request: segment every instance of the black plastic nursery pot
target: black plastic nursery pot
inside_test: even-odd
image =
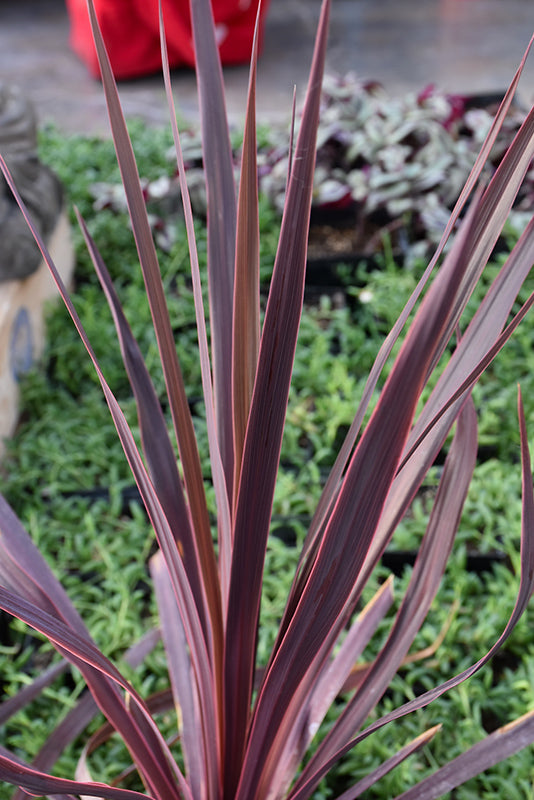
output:
[[[367,235],[377,237],[369,253],[368,249],[362,249],[363,238],[361,232],[362,223],[359,209],[353,203],[349,208],[339,209],[318,208],[312,210],[307,260],[304,302],[308,305],[318,305],[323,297],[329,297],[334,307],[348,306],[354,312],[358,303],[352,289],[364,289],[370,273],[383,268],[383,252],[379,233],[381,228],[375,225],[371,228],[366,220]],[[398,264],[403,264],[404,258],[399,247],[394,247],[393,254]]]
[[[337,266],[341,263],[355,267],[363,263],[373,267],[377,266],[383,253],[383,237],[388,236],[393,255],[402,262],[404,259],[400,242],[407,234],[401,220],[393,218],[383,211],[379,211],[370,215],[364,214],[362,206],[352,201],[349,205],[338,208],[334,206],[321,206],[312,208],[308,241],[307,268],[307,279],[310,284],[325,285],[324,274],[330,272],[335,275]]]

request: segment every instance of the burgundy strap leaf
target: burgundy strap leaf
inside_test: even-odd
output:
[[[342,476],[354,448],[367,407],[385,363],[407,320],[430,277],[461,213],[480,176],[510,107],[534,39],[533,35],[514,77],[506,92],[471,172],[457,201],[434,256],[429,264],[402,312],[381,347],[366,383],[358,409],[335,463],[328,478],[301,553],[295,581],[292,587],[286,613],[280,628],[280,637],[284,633],[303,586],[306,580],[317,549],[320,534],[325,520],[335,501]],[[449,325],[449,331],[454,326]]]
[[[534,244],[534,225],[530,224],[488,294],[483,300],[474,318],[410,435],[403,461],[425,440],[412,462],[409,470],[402,469],[392,488],[378,529],[373,539],[359,583],[364,584],[440,448],[459,410],[464,392],[471,386],[503,346],[526,311],[522,310],[519,317],[507,330],[506,336],[499,335],[519,290],[532,264]],[[480,200],[472,204],[452,248],[425,299],[425,303],[435,303],[434,298],[450,271],[463,261],[465,269],[459,282],[456,299],[451,307],[449,319],[435,345],[435,353],[429,365],[430,371],[443,351],[446,342],[467,303],[475,283],[492,250],[534,153],[534,112],[530,112],[505,156],[490,185]],[[367,403],[378,376],[377,366],[381,366],[390,346],[386,340],[369,379],[360,408],[327,483],[302,554],[297,579],[293,587],[280,635],[283,635],[302,588],[309,575],[317,550],[320,533],[328,512],[332,508],[344,469]],[[463,385],[463,392],[458,391],[458,385]]]
[[[183,793],[188,796],[188,788],[159,731],[140,696],[111,663],[90,641],[74,632],[62,621],[29,603],[22,597],[0,586],[0,607],[46,636],[62,654],[81,671],[93,694],[95,701],[107,718],[113,721],[116,728],[120,732],[129,748],[146,782],[158,799],[179,798],[178,783]],[[139,725],[134,714],[130,713],[125,702],[117,691],[115,684],[125,689],[135,706],[143,715],[144,724]],[[104,676],[104,680],[98,680],[98,675]],[[172,779],[172,771],[177,780]]]
[[[436,800],[485,770],[508,758],[534,742],[534,711],[530,711],[525,715],[498,729],[426,778],[396,798],[396,800]]]
[[[521,439],[523,506],[521,540],[521,572],[519,589],[515,605],[504,631],[485,656],[467,669],[440,685],[378,719],[334,754],[322,765],[320,772],[310,775],[308,779],[290,793],[291,800],[304,800],[309,797],[311,790],[342,756],[375,731],[387,724],[425,706],[469,678],[483,667],[505,643],[528,604],[534,590],[534,495],[525,419],[520,390],[518,401]]]
[[[192,421],[177,353],[158,262],[134,155],[120,103],[117,89],[96,16],[93,1],[89,0],[89,9],[94,39],[100,66],[114,143],[127,201],[134,235],[144,279],[160,354],[174,428],[183,469],[187,494],[195,526],[206,542],[209,537],[209,519],[206,504],[200,460]]]
[[[199,525],[199,536],[194,537],[190,517],[183,491],[174,451],[169,438],[161,406],[138,345],[133,335],[106,267],[83,219],[78,213],[78,220],[97,274],[113,315],[125,366],[136,399],[139,423],[144,452],[151,479],[165,514],[181,552],[202,623],[206,641],[210,641],[211,634],[206,603],[211,602],[220,615],[220,605],[217,601],[216,560],[210,535],[209,546],[201,548],[199,543],[204,543],[202,534],[203,528]]]
[[[441,728],[441,724],[431,728],[411,741],[369,774],[337,798],[337,800],[354,800],[378,781],[413,754],[426,746]]]
[[[531,297],[510,325],[501,333],[523,281],[528,274],[534,261],[534,223],[531,221],[480,305],[458,344],[414,426],[408,441],[404,457],[404,464],[395,480],[386,505],[375,544],[375,551],[369,559],[374,562],[389,539],[397,523],[404,513],[410,500],[440,449],[456,414],[464,392],[478,377],[502,348],[532,304]]]
[[[328,710],[342,689],[350,672],[393,602],[393,580],[391,576],[379,589],[352,625],[338,651],[324,666],[309,694],[292,720],[292,729],[288,732],[285,728],[281,733],[285,740],[284,749],[270,777],[269,784],[274,796],[281,797],[285,796],[293,780],[298,767]]]
[[[252,791],[278,760],[274,746],[281,724],[281,717],[303,699],[301,695],[323,663],[346,620],[346,603],[354,603],[353,587],[364,563],[408,437],[421,391],[427,379],[429,365],[448,319],[465,265],[460,261],[453,265],[432,296],[432,303],[427,294],[409,331],[372,415],[352,458],[325,530],[316,558],[294,614],[260,690],[249,739],[246,791]]]
[[[476,462],[477,448],[477,420],[473,401],[469,398],[458,419],[457,430],[447,457],[426,533],[420,547],[410,582],[386,642],[370,670],[300,776],[297,787],[302,783],[349,740],[361,726],[388,686],[400,666],[429,610],[430,605],[436,594],[448,560]]]
[[[72,743],[85,729],[98,712],[98,708],[91,693],[84,693],[74,708],[68,712],[51,734],[32,762],[32,768],[42,771],[49,771],[68,745]],[[124,654],[123,660],[132,667],[137,667],[153,649],[160,639],[160,632],[156,629],[151,629]],[[21,790],[13,795],[12,800],[27,800],[25,793]],[[107,726],[112,732],[116,729],[108,722]],[[69,662],[65,661],[60,666],[67,666]],[[151,711],[153,706],[147,701]],[[39,682],[38,678],[35,683]]]
[[[160,4],[160,31],[164,78],[174,140],[191,264],[194,301],[199,345],[199,351],[203,393],[205,405],[210,459],[218,513],[219,567],[220,575],[205,574],[206,589],[213,593],[217,592],[217,605],[213,604],[211,620],[215,647],[214,658],[219,675],[222,661],[222,646],[223,616],[226,608],[228,592],[231,544],[231,530],[230,501],[222,456],[219,444],[211,370],[199,265],[191,203],[185,173],[185,169],[177,124],[171,85],[168,57],[164,36],[164,21]],[[208,530],[208,540],[204,546],[212,551],[211,534]]]
[[[202,728],[196,683],[187,646],[185,634],[166,566],[160,552],[150,560],[150,570],[153,581],[166,656],[175,705],[179,713],[182,750],[186,769],[186,775],[193,797],[198,798],[215,796],[215,786],[211,785],[207,792],[208,782],[216,777],[218,764],[210,765],[207,759],[206,750],[199,734]]]
[[[80,782],[53,777],[23,765],[19,761],[4,755],[0,751],[0,780],[17,786],[21,786],[30,793],[40,797],[46,795],[71,795],[104,798],[108,800],[147,800],[151,796],[134,791],[116,788],[100,783],[86,782]]]
[[[206,181],[208,216],[208,271],[213,374],[214,378],[218,436],[227,483],[228,498],[232,497],[233,471],[232,381],[228,378],[232,373],[232,317],[235,261],[236,203],[232,155],[226,111],[223,77],[217,44],[211,3],[207,0],[190,0],[201,123],[203,158]]]
[[[316,135],[319,115],[320,95],[326,48],[329,4],[326,0],[323,6],[307,95],[296,150],[261,339],[258,366],[245,441],[234,523],[234,543],[226,634],[224,689],[228,701],[225,717],[226,726],[225,793],[232,797],[236,789],[249,718],[254,671],[255,651],[263,567],[293,363],[303,299],[308,230],[312,195]]]
[[[255,116],[256,80],[258,49],[258,27],[262,7],[260,2],[257,15],[251,62],[243,142],[238,204],[234,298],[233,313],[233,367],[232,371],[233,389],[233,410],[235,477],[234,484],[235,495],[239,482],[244,442],[257,366],[260,332],[259,241],[259,227],[256,122]]]
[[[202,629],[184,566],[174,538],[136,446],[132,433],[117,402],[104,377],[88,338],[61,278],[39,233],[35,227],[3,161],[0,156],[0,166],[23,214],[30,227],[65,304],[95,368],[126,456],[135,478],[160,545],[165,555],[173,583],[174,590],[179,604],[198,681],[202,689],[200,696],[203,703],[203,720],[207,730],[211,731],[215,730],[215,705],[213,681],[206,643],[202,635]]]

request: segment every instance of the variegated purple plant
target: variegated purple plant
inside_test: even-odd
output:
[[[449,95],[431,85],[419,92],[393,99],[377,82],[363,82],[351,73],[343,76],[326,74],[323,81],[312,204],[316,223],[337,213],[354,219],[357,254],[374,254],[382,249],[384,237],[389,236],[396,255],[408,264],[419,258],[426,258],[438,244],[455,202],[473,166],[480,147],[492,123],[492,95],[483,108],[484,99]],[[283,212],[289,158],[286,125],[273,125],[263,133],[258,155],[259,190],[279,214]],[[178,179],[164,175],[152,181],[142,180],[154,234],[159,247],[169,251],[175,234],[171,209],[178,210],[180,193]],[[204,219],[206,213],[205,181],[200,132],[187,128],[180,135],[193,211]],[[503,122],[484,170],[484,180],[490,179],[525,118],[525,110],[514,104]],[[95,209],[126,210],[128,204],[121,183],[96,182],[91,188]],[[522,232],[532,205],[534,170],[530,167],[507,221],[512,228]],[[239,179],[239,152],[234,148],[234,175]]]
[[[172,421],[171,434],[107,270],[81,218],[80,223],[114,317],[126,367],[137,402],[142,452],[104,378],[81,323],[42,241],[35,235],[94,366],[156,536],[158,548],[150,564],[171,683],[168,695],[144,699],[93,643],[84,623],[6,502],[0,499],[0,607],[47,636],[65,660],[80,670],[90,691],[63,721],[31,765],[0,747],[0,780],[35,795],[167,800],[304,800],[341,756],[380,727],[424,706],[480,669],[504,642],[527,605],[534,586],[534,497],[521,395],[518,402],[523,481],[521,572],[517,600],[508,624],[486,656],[460,674],[364,727],[407,653],[437,591],[450,551],[476,459],[477,427],[470,390],[534,303],[534,294],[510,320],[509,314],[534,260],[534,222],[530,223],[469,322],[462,321],[466,304],[481,275],[534,154],[534,110],[529,113],[488,187],[474,194],[449,251],[437,269],[444,246],[476,184],[512,100],[525,59],[510,86],[433,259],[377,357],[351,427],[326,485],[306,538],[270,659],[264,669],[257,669],[256,652],[263,570],[293,362],[302,306],[317,131],[330,1],[323,1],[307,96],[289,174],[279,241],[265,315],[260,314],[255,98],[256,50],[252,57],[239,192],[236,200],[221,73],[209,0],[192,0],[207,191],[210,349],[208,341],[193,226],[164,46],[162,52],[189,241],[212,475],[217,503],[216,530],[210,520],[198,450],[175,342],[173,337],[140,180],[94,9],[88,0],[116,150],[160,352]],[[358,603],[368,579],[452,427],[455,431],[413,574],[384,644],[363,674],[351,678],[352,670],[393,601],[390,580],[360,612]],[[136,791],[92,782],[85,759],[95,740],[85,749],[73,781],[49,775],[62,747],[83,730],[98,708],[125,742],[140,782]],[[534,712],[496,732],[401,797],[434,798],[534,740]],[[433,737],[433,728],[406,745],[341,796],[354,798]],[[416,312],[367,424],[361,426],[383,367],[434,271],[435,275]],[[152,713],[174,702],[180,722],[180,759],[156,726]],[[65,668],[61,663],[0,708],[1,723]],[[343,692],[345,707],[302,768],[312,741],[331,704]],[[451,338],[457,344],[421,411],[420,397]],[[127,663],[140,663],[157,632],[125,653]],[[21,203],[4,162],[0,163],[10,187]]]

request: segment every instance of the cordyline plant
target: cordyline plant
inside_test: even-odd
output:
[[[470,321],[463,324],[461,316],[490,254],[534,154],[534,110],[529,113],[487,189],[474,194],[453,243],[418,308],[366,425],[361,425],[384,364],[407,321],[478,178],[516,89],[524,59],[505,97],[436,254],[379,353],[351,427],[315,511],[268,663],[260,670],[256,659],[262,576],[293,361],[302,306],[321,83],[326,46],[329,0],[324,0],[302,120],[290,166],[280,238],[264,317],[260,314],[255,99],[256,49],[252,57],[239,192],[236,202],[221,73],[209,0],[192,1],[208,201],[210,355],[193,228],[164,46],[162,51],[189,241],[213,485],[217,503],[216,531],[212,530],[195,437],[137,169],[93,6],[88,0],[115,143],[162,361],[173,432],[169,435],[159,402],[101,257],[82,220],[83,232],[114,317],[126,367],[137,402],[142,454],[101,371],[71,301],[41,240],[37,239],[94,366],[155,532],[159,548],[150,563],[172,693],[145,700],[94,644],[79,615],[6,502],[0,499],[0,607],[46,636],[66,660],[80,671],[90,691],[63,721],[31,765],[0,747],[0,779],[36,795],[168,800],[308,798],[338,759],[383,725],[424,706],[480,669],[505,641],[528,603],[534,586],[534,499],[521,394],[518,401],[523,483],[520,591],[508,623],[486,656],[460,674],[364,727],[407,653],[437,591],[451,549],[476,458],[478,428],[470,390],[532,305],[534,296],[510,319],[511,309],[534,260],[534,221],[530,223]],[[393,602],[392,583],[387,580],[363,610],[357,613],[363,588],[452,427],[454,434],[417,561],[385,642],[363,672],[352,669]],[[144,790],[136,791],[91,781],[85,757],[108,735],[106,728],[87,744],[74,781],[48,775],[63,746],[83,730],[98,708],[124,740]],[[496,732],[401,796],[406,799],[438,796],[534,740],[534,712]],[[413,740],[341,795],[353,799],[434,736],[434,728]],[[180,745],[166,742],[152,717],[172,696],[180,724]],[[33,696],[65,667],[59,663],[0,708],[1,722]],[[346,699],[342,712],[301,767],[328,708],[341,693]],[[420,396],[447,347],[451,356],[421,410]],[[125,653],[127,663],[140,663],[156,634]],[[16,196],[16,189],[3,162],[2,171]]]

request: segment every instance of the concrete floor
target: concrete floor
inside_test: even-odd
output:
[[[432,82],[452,92],[479,92],[505,89],[513,75],[534,28],[534,3],[530,0],[333,0],[328,68],[339,72],[354,71],[361,77],[380,81],[391,95],[419,89]],[[0,0],[0,81],[18,84],[35,103],[41,121],[52,120],[66,132],[108,132],[107,118],[100,85],[94,81],[68,47],[69,25],[64,0]],[[312,49],[314,32],[321,0],[271,0],[266,27],[265,44],[259,70],[258,113],[263,120],[284,119],[288,116],[294,83],[303,92]],[[167,112],[160,78],[150,78],[121,84],[121,95],[127,116],[140,116],[153,124],[165,124]],[[228,109],[232,118],[237,121],[243,115],[248,69],[237,67],[225,69]],[[187,118],[196,117],[195,80],[192,71],[178,70],[173,75],[178,110]],[[523,101],[534,101],[534,66],[530,63],[520,89]]]

